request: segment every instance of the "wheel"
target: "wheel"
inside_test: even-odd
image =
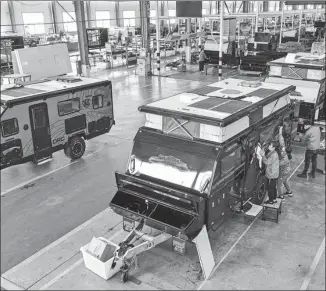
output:
[[[78,159],[82,157],[85,151],[86,146],[85,143],[84,139],[81,137],[78,136],[71,139],[68,145],[65,149],[64,151],[67,156],[71,159],[73,160]]]
[[[263,203],[265,198],[267,189],[266,180],[264,176],[260,175],[258,179],[257,185],[256,186],[253,192],[253,203],[260,205]]]

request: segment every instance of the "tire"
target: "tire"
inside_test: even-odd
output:
[[[267,186],[265,177],[262,175],[260,175],[258,179],[258,183],[253,192],[253,203],[258,204],[256,205],[261,205],[264,201],[266,194],[267,190]]]
[[[64,150],[65,153],[67,157],[68,157],[72,160],[74,160],[78,159],[82,157],[85,151],[86,145],[84,140],[82,137],[76,136],[78,137],[73,137],[70,141],[68,145]]]

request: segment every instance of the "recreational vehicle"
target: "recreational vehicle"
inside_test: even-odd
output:
[[[269,75],[265,80],[265,82],[270,83],[287,84],[296,86],[296,90],[290,94],[291,99],[297,100],[301,102],[300,106],[299,119],[297,130],[299,135],[304,133],[304,124],[307,122],[314,122],[314,120],[323,119],[325,114],[324,110],[325,102],[325,67],[325,44],[315,42],[313,45],[310,53],[305,53],[289,54],[285,57],[269,62]]]
[[[86,78],[62,77],[53,77],[12,87],[1,91],[1,143],[0,164],[2,169],[12,165],[33,161],[37,164],[43,163],[52,159],[52,153],[63,149],[66,155],[71,159],[77,159],[83,156],[86,146],[84,141],[102,134],[109,132],[114,122],[112,91],[111,81]]]
[[[268,142],[278,134],[280,125],[291,120],[295,112],[296,103],[290,100],[289,94],[295,89],[294,85],[268,84],[260,82],[249,82],[237,79],[227,79],[222,81],[145,105],[138,109],[146,115],[146,123],[136,134],[126,170],[122,173],[116,172],[117,191],[110,203],[112,210],[123,217],[122,228],[130,233],[120,242],[99,238],[97,242],[104,242],[109,245],[110,254],[114,253],[108,261],[94,263],[94,257],[88,253],[92,251],[91,244],[81,248],[86,267],[96,272],[95,267],[101,263],[107,266],[100,276],[106,279],[121,271],[121,282],[128,281],[128,272],[133,265],[127,261],[136,255],[172,238],[172,249],[184,255],[187,241],[195,242],[197,250],[200,261],[204,277],[208,278],[215,265],[207,231],[216,229],[229,218],[232,212],[243,213],[251,217],[259,215],[264,208],[260,205],[264,202],[267,185],[264,166],[261,162],[260,148],[267,148]],[[143,231],[145,227],[151,227],[150,234]]]

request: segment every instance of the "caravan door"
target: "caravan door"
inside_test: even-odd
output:
[[[37,161],[48,158],[52,155],[52,147],[50,130],[49,123],[48,109],[46,103],[42,103],[34,105],[29,107],[31,126],[32,136],[33,140],[34,152],[36,160]]]

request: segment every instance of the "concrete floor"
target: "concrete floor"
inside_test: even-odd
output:
[[[229,289],[299,289],[303,283],[309,281],[308,290],[325,290],[325,266],[324,254],[312,273],[311,265],[325,236],[325,176],[319,174],[315,180],[302,180],[293,175],[291,182],[295,196],[286,200],[279,224],[258,219],[252,222],[245,220],[240,216],[235,215],[215,232],[209,233],[215,260],[217,267],[211,279],[203,282],[200,273],[200,266],[194,246],[190,245],[186,257],[171,252],[171,242],[166,243],[140,256],[140,267],[131,274],[142,282],[138,285],[132,282],[121,284],[116,276],[109,281],[99,278],[84,267],[79,248],[90,241],[93,236],[108,236],[121,227],[121,218],[107,209],[108,205],[116,190],[114,176],[115,170],[124,171],[135,133],[144,122],[144,116],[137,111],[138,106],[216,81],[217,77],[200,75],[192,71],[172,75],[168,77],[139,77],[134,75],[134,70],[119,70],[95,72],[93,76],[112,80],[113,84],[116,124],[109,134],[101,136],[87,142],[87,151],[82,159],[70,164],[62,152],[56,153],[52,162],[38,167],[30,163],[5,169],[1,173],[1,276],[25,289],[104,289],[208,289],[212,290]],[[304,148],[294,147],[292,170],[301,171]],[[230,70],[229,74],[233,76],[237,73]]]

